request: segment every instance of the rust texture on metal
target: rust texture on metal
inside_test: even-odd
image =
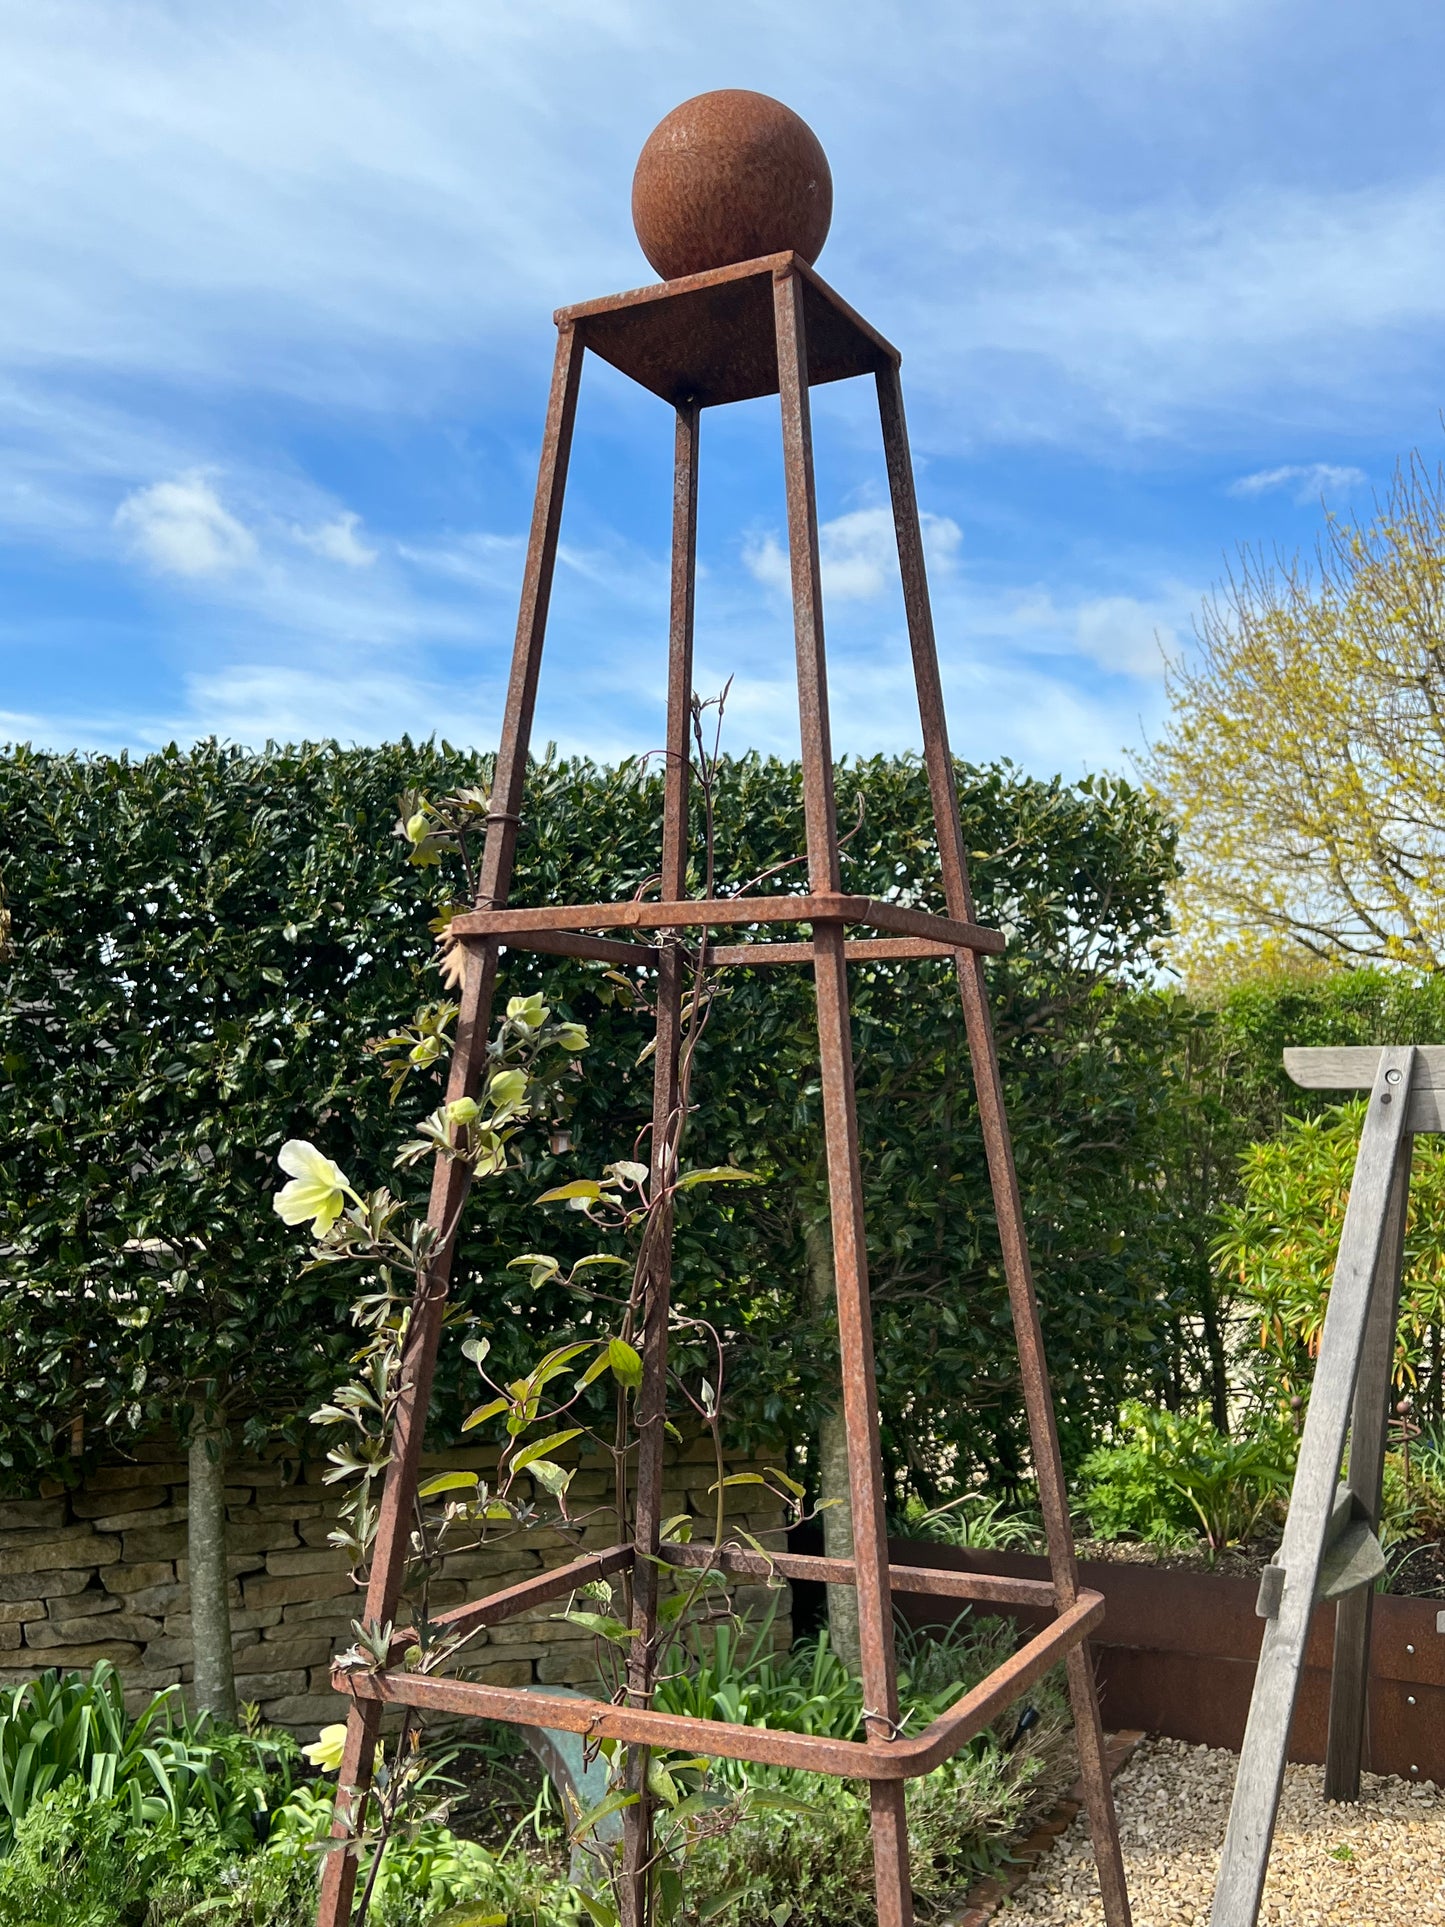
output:
[[[582,352],[570,326],[559,331],[514,650],[477,900],[488,906],[505,902],[513,869],[526,765],[580,381]],[[403,1389],[398,1400],[363,1619],[368,1626],[394,1624],[404,1581],[425,1426],[448,1286],[470,1173],[458,1160],[437,1159],[427,1218],[444,1233],[418,1280],[401,1370]],[[476,1094],[483,1071],[497,970],[497,946],[480,945],[465,978],[446,1093],[447,1102]],[[356,1706],[347,1720],[332,1835],[345,1839],[368,1795],[379,1727],[379,1707]],[[336,1849],[323,1861],[317,1927],[342,1927],[350,1918],[357,1868],[355,1853]]]
[[[809,383],[819,385],[898,365],[898,352],[795,254],[783,253],[557,311],[558,324],[573,324],[588,350],[674,406],[693,399],[703,408],[778,393],[778,365],[772,310],[772,281],[778,271],[796,272],[809,333]]]
[[[347,1671],[333,1675],[338,1690],[350,1694],[358,1703],[395,1705],[495,1719],[507,1724],[542,1725],[628,1743],[792,1767],[852,1778],[885,1781],[901,1790],[907,1780],[925,1775],[954,1755],[1096,1627],[1104,1614],[1100,1594],[1084,1589],[1071,1608],[1046,1625],[988,1677],[966,1693],[918,1735],[865,1741],[846,1741],[652,1711],[646,1707],[569,1695],[563,1700],[527,1689],[500,1687],[458,1677],[439,1677],[400,1670],[379,1672]]]
[[[396,1635],[387,1668],[338,1670],[336,1686],[352,1696],[335,1829],[339,1840],[366,1798],[381,1712],[390,1705],[565,1728],[625,1743],[628,1782],[644,1795],[625,1820],[621,1891],[624,1927],[649,1927],[644,1871],[651,1856],[645,1749],[656,1746],[792,1766],[869,1781],[879,1927],[913,1927],[904,1783],[953,1754],[1061,1658],[1066,1660],[1107,1927],[1128,1927],[1129,1918],[1088,1642],[1104,1611],[1100,1594],[1079,1587],[1041,1335],[986,994],[982,958],[1003,950],[1002,936],[975,923],[945,722],[896,354],[793,253],[786,253],[563,311],[503,731],[476,904],[452,925],[470,952],[447,1098],[473,1094],[484,1067],[500,950],[530,948],[656,970],[658,1026],[650,1152],[655,1184],[674,1174],[686,1092],[682,1015],[684,972],[702,956],[726,964],[799,963],[814,969],[822,1104],[854,1535],[851,1561],[661,1544],[663,1410],[671,1268],[671,1214],[654,1214],[639,1255],[640,1433],[628,1542],[442,1615],[451,1631],[480,1630],[608,1573],[630,1574],[635,1631],[621,1701],[570,1700],[404,1670],[407,1633]],[[849,962],[954,957],[978,1092],[1050,1559],[1050,1578],[889,1564],[847,984]],[[673,563],[660,903],[507,908],[582,360],[588,347],[675,404]],[[768,392],[779,394],[790,551],[808,872],[806,895],[688,899],[688,795],[699,422],[705,404]],[[809,401],[810,384],[862,372],[876,379],[947,914],[942,917],[844,892],[834,794]],[[864,1738],[851,1742],[663,1715],[653,1709],[659,1565],[710,1562],[738,1576],[793,1576],[854,1585],[859,1609]],[[415,1507],[422,1434],[466,1181],[461,1164],[440,1160],[431,1192],[431,1222],[446,1232],[418,1285],[365,1618],[373,1628],[396,1623]],[[918,1736],[901,1732],[894,1646],[895,1595],[975,1600],[1042,1622],[1022,1648]],[[350,1917],[355,1857],[333,1850],[326,1860],[317,1927],[343,1927]],[[777,924],[811,926],[811,939],[708,945],[707,932]],[[653,942],[606,937],[599,931],[658,932]],[[849,924],[891,934],[850,940]]]
[[[823,147],[807,123],[779,100],[753,91],[730,89],[701,94],[675,107],[649,135],[636,165],[632,189],[632,218],[640,245],[651,266],[667,281],[790,249],[811,263],[822,249],[832,218],[832,179]]]
[[[887,901],[815,889],[804,895],[694,899],[500,909],[460,913],[451,921],[451,934],[460,940],[495,939],[509,941],[537,930],[596,929],[666,929],[727,927],[760,923],[825,923],[865,925],[933,941],[947,950],[966,949],[1001,955],[1006,946],[1002,933],[967,920],[936,916]]]

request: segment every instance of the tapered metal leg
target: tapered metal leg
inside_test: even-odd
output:
[[[981,959],[975,952],[958,953],[959,983],[1007,1279],[1036,1476],[1058,1606],[1066,1611],[1078,1597],[1077,1565],[1036,1298]],[[921,531],[898,369],[890,363],[875,376],[928,774],[949,916],[972,922],[974,914],[938,666]],[[1131,1917],[1091,1660],[1085,1645],[1070,1653],[1067,1670],[1086,1803],[1108,1927],[1129,1927]]]
[[[559,336],[513,662],[477,899],[478,908],[505,904],[512,873],[523,784],[583,355],[570,327]],[[381,1627],[394,1621],[405,1577],[418,1469],[459,1220],[470,1176],[460,1163],[439,1157],[434,1172],[427,1219],[447,1235],[418,1279],[402,1368],[402,1378],[364,1612],[364,1624]],[[485,1059],[497,967],[497,945],[490,942],[473,950],[464,986],[446,1092],[447,1101],[475,1093]],[[334,1834],[343,1838],[353,1816],[359,1817],[370,1787],[381,1708],[372,1703],[355,1703],[350,1712],[338,1786]],[[345,1927],[350,1919],[357,1867],[353,1853],[335,1850],[325,1857],[316,1927]]]
[[[848,1439],[862,1679],[868,1732],[880,1742],[896,1737],[898,1712],[896,1666],[853,1073],[853,1065],[843,925],[827,921],[814,925],[815,971],[825,1140],[835,1263],[844,1420]],[[828,712],[805,333],[798,277],[788,270],[774,277],[775,310],[800,711],[804,796],[811,889],[821,893],[839,890],[840,877]],[[871,1782],[871,1810],[879,1927],[912,1927],[913,1913],[905,1798],[899,1782]]]

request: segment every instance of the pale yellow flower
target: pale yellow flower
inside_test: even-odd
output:
[[[341,1764],[347,1731],[345,1723],[327,1725],[321,1731],[317,1740],[302,1749],[304,1757],[314,1766],[326,1772],[338,1772]]]
[[[356,1201],[356,1194],[339,1167],[306,1140],[289,1140],[278,1153],[278,1163],[291,1179],[273,1199],[273,1207],[288,1225],[298,1225],[310,1219],[315,1236],[324,1236],[340,1216],[348,1196]]]

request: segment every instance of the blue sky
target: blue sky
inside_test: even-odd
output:
[[[1414,0],[944,0],[665,4],[657,0],[261,0],[225,9],[191,0],[0,0],[0,212],[7,287],[0,323],[0,735],[57,747],[149,749],[172,739],[429,734],[494,746],[558,306],[650,280],[627,214],[636,150],[672,104],[712,86],[776,93],[810,120],[833,163],[836,213],[820,272],[901,347],[955,745],[976,760],[1006,754],[1039,771],[1118,767],[1160,715],[1159,645],[1187,646],[1193,612],[1240,542],[1307,548],[1328,500],[1364,508],[1402,450],[1439,451],[1445,384],[1445,15]],[[605,756],[655,746],[660,727],[671,433],[665,406],[588,364],[537,736]],[[775,403],[704,416],[698,684],[736,677],[728,742],[788,752],[795,741]],[[815,392],[835,729],[840,750],[906,749],[916,730],[870,389],[864,382]]]

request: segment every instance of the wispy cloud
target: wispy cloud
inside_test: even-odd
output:
[[[1365,483],[1368,477],[1357,467],[1316,462],[1304,465],[1286,465],[1262,470],[1243,476],[1230,485],[1229,494],[1246,497],[1257,496],[1275,491],[1287,491],[1297,504],[1316,503],[1323,496],[1352,489]]]
[[[351,568],[367,568],[376,561],[378,551],[364,544],[358,533],[361,523],[359,513],[348,511],[331,520],[309,529],[292,525],[293,538],[318,555]]]
[[[259,549],[253,533],[223,505],[217,492],[203,474],[195,471],[176,480],[154,484],[129,494],[116,511],[115,523],[150,565],[161,572],[190,577],[212,576],[227,573],[255,561]]]
[[[819,545],[822,585],[825,597],[835,602],[870,601],[898,579],[898,556],[892,510],[871,507],[848,512],[819,524]],[[786,593],[792,588],[788,553],[777,534],[767,530],[746,540],[743,547],[743,563],[750,575],[764,587]],[[920,517],[928,562],[935,573],[942,574],[952,567],[962,544],[962,532],[951,518],[924,511]]]

